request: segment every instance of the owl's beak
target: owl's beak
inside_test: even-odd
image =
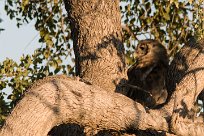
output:
[[[133,56],[135,60],[138,56],[135,51],[133,55]]]

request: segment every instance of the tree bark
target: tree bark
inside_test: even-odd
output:
[[[65,6],[68,13],[72,33],[72,37],[74,46],[75,58],[76,71],[76,75],[91,83],[99,86],[107,90],[111,91],[115,91],[117,85],[125,76],[125,70],[124,47],[122,42],[121,23],[121,17],[119,5],[119,0],[91,0],[87,1],[81,0],[64,0]]]
[[[110,129],[118,131],[120,130],[135,129],[146,130],[147,128],[151,129],[168,131],[168,126],[165,119],[146,112],[142,105],[133,101],[125,96],[121,94],[107,91],[93,85],[88,85],[82,82],[68,78],[65,76],[52,76],[39,81],[32,86],[28,91],[23,98],[14,109],[11,114],[7,119],[5,124],[1,130],[0,135],[5,136],[22,136],[22,135],[26,136],[30,135],[35,136],[46,136],[51,129],[55,126],[59,124],[66,123],[74,123],[84,127],[86,133],[90,134],[94,134],[101,130],[105,130]],[[96,131],[94,133],[92,129]]]
[[[203,117],[196,117],[196,111],[194,111],[196,105],[198,95],[202,92],[204,86],[203,81],[204,83],[204,65],[203,61],[204,55],[203,56],[204,44],[204,39],[198,42],[193,38],[191,38],[188,43],[185,44],[182,48],[176,55],[174,59],[169,68],[167,80],[167,86],[170,96],[168,102],[161,109],[155,110],[150,110],[150,112],[159,115],[157,116],[162,116],[167,119],[170,127],[170,131],[177,135],[201,136],[204,132]]]
[[[175,102],[174,109],[172,117],[171,125],[172,131],[173,132],[179,135],[200,136],[204,134],[204,129],[203,118],[196,118],[197,111],[194,111],[195,105],[198,96],[204,88],[204,61],[203,63],[204,55],[203,53],[204,49],[204,40],[198,42],[193,39],[192,38],[191,43],[185,45],[186,52],[182,52],[189,56],[185,58],[187,58],[183,63],[186,62],[186,66],[188,67],[184,74],[184,77],[178,83],[176,87],[175,96]],[[182,66],[181,69],[183,68]]]

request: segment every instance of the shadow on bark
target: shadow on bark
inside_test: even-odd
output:
[[[70,124],[62,124],[58,126],[53,127],[48,134],[48,136],[85,136],[84,132],[84,128],[79,126],[78,124],[72,124],[68,123]]]
[[[176,88],[176,84],[179,84],[181,80],[182,80],[184,76],[190,72],[192,72],[194,71],[190,71],[187,73],[186,73],[189,68],[189,66],[195,61],[193,61],[198,54],[201,53],[202,49],[203,49],[202,46],[199,45],[194,37],[190,37],[188,41],[184,46],[186,47],[182,48],[181,49],[177,54],[176,52],[176,54],[168,69],[168,72],[166,80],[168,93],[168,97],[167,101],[169,101],[172,95]]]

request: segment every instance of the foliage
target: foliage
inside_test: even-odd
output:
[[[157,0],[139,0],[141,1],[130,0],[128,3],[126,0],[122,0],[126,2],[124,8],[122,8],[122,14],[123,22],[126,28],[125,39],[126,46],[131,49],[135,47],[135,44],[138,40],[146,38],[153,38],[158,40],[166,46],[169,52],[169,56],[173,56],[179,48],[185,42],[189,36],[195,35],[195,27],[201,24],[202,20],[201,16],[201,12],[197,11],[203,9],[204,5],[203,0],[190,0],[186,1],[172,0],[167,1]],[[127,50],[127,62],[132,63],[132,57],[128,54],[133,54],[132,50]]]
[[[39,33],[40,37],[39,42],[43,43],[42,47],[37,49],[32,55],[24,55],[20,58],[20,62],[19,64],[10,59],[7,59],[0,63],[0,125],[2,124],[4,119],[22,96],[24,92],[29,86],[32,83],[36,80],[44,77],[50,75],[63,73],[70,75],[74,75],[74,67],[73,69],[74,61],[73,50],[69,24],[62,0],[50,0],[46,1],[42,0],[24,0],[20,1],[6,0],[5,6],[5,10],[10,19],[15,19],[18,27],[33,20],[35,21],[35,28]],[[126,61],[128,65],[134,62],[133,51],[137,43],[137,41],[146,38],[155,38],[161,41],[168,49],[171,57],[186,40],[189,35],[194,35],[197,30],[203,31],[199,25],[202,24],[202,18],[200,10],[203,9],[203,5],[202,0],[192,0],[184,1],[172,0],[168,1],[156,0],[142,0],[138,1],[132,0],[121,0],[121,8],[122,20],[124,31],[124,43],[126,51]],[[12,88],[12,92],[10,93],[4,91],[6,87]]]
[[[70,34],[67,20],[65,16],[66,15],[62,9],[62,2],[57,3],[57,1],[53,2],[33,1],[23,0],[22,2],[18,1],[7,0],[5,4],[5,9],[8,15],[12,19],[16,19],[17,27],[29,22],[33,19],[35,19],[35,29],[38,31],[40,36],[39,43],[43,43],[42,47],[35,50],[35,52],[31,55],[23,55],[20,59],[20,64],[17,63],[10,59],[7,59],[0,64],[0,91],[0,109],[0,122],[5,119],[5,116],[9,114],[12,108],[16,105],[17,101],[21,98],[25,90],[36,80],[44,77],[49,75],[60,74],[62,73],[65,74],[73,75],[74,73],[73,63],[71,63],[73,54],[71,42],[69,34]],[[9,94],[4,91],[6,87],[10,87],[13,91]],[[64,62],[65,58],[69,62]]]

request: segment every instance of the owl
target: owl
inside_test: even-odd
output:
[[[128,69],[127,73],[128,77],[128,81],[129,86],[127,89],[127,96],[136,101],[139,102],[145,106],[145,107],[154,108],[161,104],[162,104],[166,101],[167,97],[168,94],[166,89],[165,80],[169,63],[168,55],[165,47],[160,43],[156,40],[149,39],[140,41],[135,50],[136,62]]]

